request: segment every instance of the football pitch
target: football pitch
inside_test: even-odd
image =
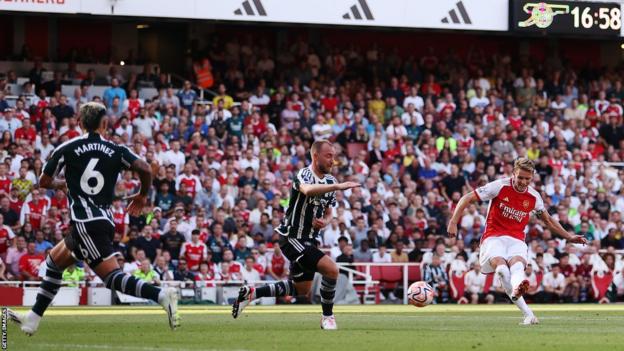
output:
[[[169,329],[164,311],[156,307],[108,307],[50,308],[36,335],[30,338],[20,332],[15,324],[9,323],[7,333],[9,350],[127,350],[132,351],[155,350],[167,351],[204,350],[406,350],[583,350],[622,350],[624,346],[624,305],[532,305],[542,324],[535,326],[519,326],[520,312],[511,305],[478,306],[456,305],[435,305],[420,309],[410,306],[396,305],[336,306],[335,310],[339,331],[324,331],[319,328],[321,306],[250,306],[238,320],[231,319],[229,306],[207,307],[181,306],[182,327],[173,332]]]

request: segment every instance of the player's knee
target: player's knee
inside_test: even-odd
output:
[[[325,275],[329,278],[334,279],[338,279],[339,271],[337,265],[333,264],[328,267]]]
[[[300,296],[307,295],[308,295],[311,289],[311,286],[308,284],[299,284],[295,283],[295,286],[296,294]]]
[[[490,263],[495,269],[499,266],[507,266],[507,263],[503,258],[499,257],[495,257],[490,259]]]

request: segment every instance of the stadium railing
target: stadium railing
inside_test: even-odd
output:
[[[382,287],[389,289],[395,289],[400,286],[403,291],[403,303],[407,305],[407,288],[411,282],[422,280],[422,263],[383,263],[357,262],[355,263],[338,263],[339,269],[348,273],[350,282],[364,285],[366,288],[369,284],[376,285],[370,282],[379,282]],[[359,281],[353,278],[357,275],[364,278],[364,281]]]

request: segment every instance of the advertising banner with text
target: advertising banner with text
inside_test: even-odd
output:
[[[509,0],[503,0],[314,0],[223,0],[219,1],[205,0],[0,0],[0,11],[38,12],[124,16],[198,19],[238,21],[337,25],[379,27],[446,29],[497,31],[507,31],[509,26]]]

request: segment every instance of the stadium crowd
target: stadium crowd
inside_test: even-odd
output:
[[[448,218],[461,195],[500,177],[510,177],[514,158],[525,155],[536,162],[534,186],[541,193],[547,208],[566,229],[586,236],[592,244],[584,247],[565,243],[532,219],[527,234],[530,262],[526,274],[534,282],[531,293],[537,301],[591,301],[590,278],[594,271],[613,273],[612,301],[624,295],[624,262],[618,250],[624,249],[624,169],[618,168],[624,158],[622,69],[578,70],[556,58],[543,63],[505,55],[489,57],[476,50],[463,57],[451,53],[404,57],[372,47],[363,50],[352,47],[313,48],[301,40],[279,49],[232,41],[210,47],[203,62],[210,73],[214,98],[201,101],[191,78],[178,90],[167,84],[166,75],[155,76],[148,63],[143,73],[126,76],[113,67],[107,77],[96,77],[93,71],[79,73],[71,63],[50,81],[41,81],[45,68],[38,62],[29,73],[30,79],[14,106],[8,103],[3,87],[16,81],[17,73],[8,71],[0,81],[0,221],[0,280],[36,280],[44,254],[68,233],[70,218],[66,194],[37,188],[42,166],[56,145],[80,135],[78,107],[90,99],[106,104],[110,118],[109,140],[126,144],[153,166],[151,204],[139,218],[126,215],[124,197],[138,191],[139,181],[128,171],[118,181],[114,206],[115,228],[114,244],[123,269],[150,281],[281,280],[288,276],[288,263],[278,249],[274,229],[285,214],[294,172],[310,163],[309,147],[316,138],[334,140],[338,155],[334,172],[339,181],[354,180],[364,187],[339,194],[334,218],[318,241],[337,262],[423,262],[423,278],[439,290],[438,302],[449,301],[449,275],[465,271],[466,296],[470,302],[492,302],[504,296],[495,281],[490,291],[484,291],[485,277],[478,272],[478,244],[485,225],[488,204],[472,205],[461,220],[460,239],[448,239],[445,232]],[[84,79],[73,96],[63,96],[60,88],[66,79]],[[138,89],[145,86],[159,88],[159,95],[149,99],[138,99]],[[102,96],[91,96],[88,89],[94,84],[110,85]],[[73,267],[68,276],[82,278]],[[386,296],[392,300],[396,292],[388,291]],[[96,279],[87,269],[86,279]]]

